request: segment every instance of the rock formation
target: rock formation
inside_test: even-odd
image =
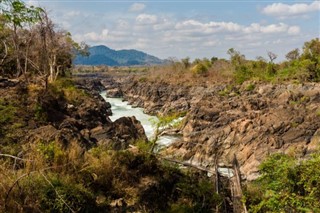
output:
[[[108,116],[111,115],[111,105],[105,101],[98,93],[103,87],[99,80],[91,79],[92,80],[78,79],[75,83],[75,87],[78,87],[84,94],[81,99],[74,103],[69,101],[62,92],[50,88],[46,90],[39,84],[35,83],[27,84],[20,81],[13,81],[6,79],[0,79],[0,110],[8,108],[17,116],[12,118],[20,120],[11,121],[9,116],[3,124],[3,132],[0,131],[0,136],[4,138],[3,143],[6,141],[27,143],[36,141],[49,142],[55,141],[65,145],[66,148],[74,142],[81,146],[85,150],[97,145],[98,144],[105,144],[108,148],[119,149],[127,148],[130,142],[136,140],[147,140],[144,130],[139,121],[132,117],[122,118],[112,122]],[[15,131],[10,131],[19,124],[19,128]]]
[[[175,143],[167,149],[165,154],[181,158],[206,167],[213,167],[216,157],[220,166],[229,166],[235,153],[240,164],[242,175],[249,180],[257,178],[258,173],[258,167],[262,160],[268,155],[275,152],[283,152],[292,154],[302,158],[306,157],[316,149],[320,143],[320,85],[316,83],[294,84],[273,84],[249,82],[241,86],[237,85],[232,86],[222,85],[197,85],[193,86],[175,85],[164,82],[156,82],[140,81],[131,77],[115,79],[116,83],[108,83],[118,86],[127,101],[134,106],[143,107],[146,113],[153,114],[167,114],[171,112],[186,112],[187,116],[180,130],[183,134],[183,139]]]

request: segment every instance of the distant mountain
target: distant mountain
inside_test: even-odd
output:
[[[102,45],[97,46],[93,46],[89,48],[90,56],[87,57],[79,55],[74,59],[74,64],[79,65],[99,65],[120,66],[143,65],[158,64],[164,63],[164,61],[154,56],[149,55],[143,52],[131,49],[132,50],[114,50]]]

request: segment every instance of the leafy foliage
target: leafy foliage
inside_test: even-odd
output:
[[[268,63],[262,58],[259,57],[257,61],[245,60],[244,56],[241,55],[241,53],[233,49],[234,48],[229,49],[228,53],[231,57],[230,58],[231,63],[235,69],[234,76],[235,81],[240,84],[247,80],[252,80],[256,79],[266,81],[283,81],[287,80],[312,81],[319,81],[320,75],[320,43],[319,38],[317,38],[305,43],[303,47],[303,52],[300,56],[299,49],[295,49],[286,54],[287,61],[280,64],[275,64],[274,61],[277,57],[274,53],[268,51],[268,57],[270,58],[270,62]]]
[[[196,64],[196,65],[191,68],[193,69],[191,69],[193,74],[198,75],[205,75],[208,71],[208,69],[206,65],[202,63],[200,63]]]
[[[253,183],[249,184],[247,188],[247,203],[249,204],[251,212],[318,212],[320,208],[319,202],[320,198],[320,194],[319,190],[320,170],[318,166],[320,162],[320,154],[319,152],[312,155],[310,159],[300,162],[291,156],[283,154],[276,154],[272,155],[261,164],[260,167],[261,177]]]

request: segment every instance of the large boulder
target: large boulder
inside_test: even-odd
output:
[[[120,149],[124,149],[128,148],[129,144],[136,141],[140,140],[147,141],[147,137],[146,137],[144,129],[140,122],[134,117],[122,117],[113,122],[111,125],[105,126],[99,126],[95,128],[90,131],[92,138],[96,139],[97,143],[102,144],[110,148],[118,150]]]

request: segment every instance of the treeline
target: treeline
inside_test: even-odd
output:
[[[230,57],[229,59],[225,59],[216,57],[191,60],[187,57],[180,60],[173,58],[170,59],[168,65],[150,68],[148,69],[154,73],[151,75],[146,75],[146,78],[153,80],[162,80],[175,83],[179,82],[183,83],[208,82],[215,83],[213,82],[228,83],[235,83],[239,84],[249,80],[253,81],[276,82],[290,81],[295,80],[301,82],[310,81],[314,81],[318,82],[320,79],[320,42],[318,37],[304,43],[301,49],[297,48],[290,51],[285,55],[286,60],[285,60],[276,64],[277,54],[272,52],[267,52],[266,57],[259,56],[254,60],[246,59],[246,56],[239,51],[231,47],[227,52]]]
[[[0,75],[8,77],[17,77],[24,76],[27,80],[30,75],[36,75],[41,77],[45,80],[51,82],[55,80],[60,75],[64,75],[67,70],[71,68],[74,55],[78,53],[86,54],[87,45],[83,43],[79,44],[73,41],[69,32],[57,28],[49,17],[47,12],[41,8],[32,6],[28,6],[23,2],[19,0],[2,0],[0,3]]]
[[[319,38],[315,38],[310,41],[305,42],[301,52],[298,48],[292,50],[285,55],[286,60],[280,63],[276,63],[274,62],[277,57],[275,53],[271,52],[267,52],[268,60],[260,56],[255,59],[257,60],[246,60],[245,56],[238,51],[232,48],[227,51],[230,56],[230,62],[233,67],[234,71],[235,80],[240,83],[252,79],[263,80],[268,81],[277,79],[282,80],[287,80],[294,79],[302,81],[320,81],[320,43]]]

